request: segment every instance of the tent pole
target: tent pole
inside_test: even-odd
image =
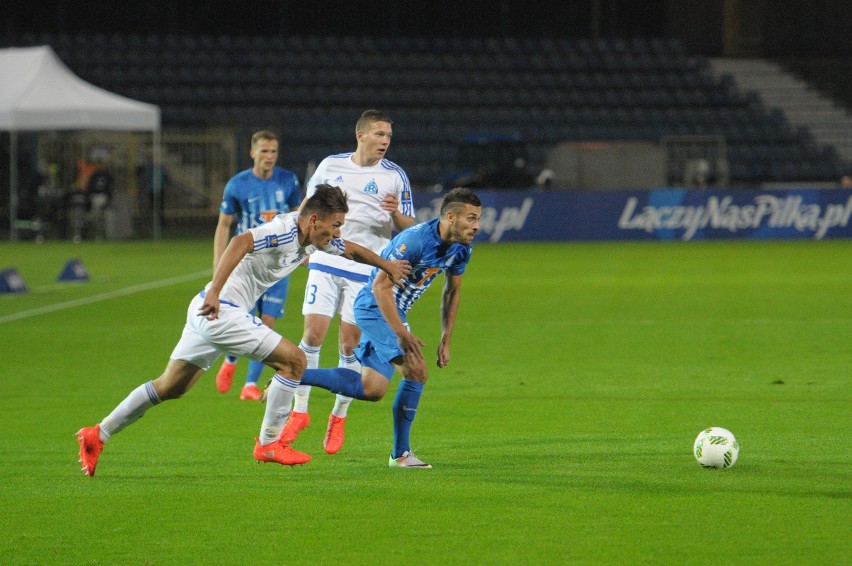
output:
[[[17,132],[13,130],[10,133],[10,222],[10,241],[15,242],[18,240],[17,226],[18,200],[18,164],[17,155],[18,151],[17,142]]]
[[[159,128],[153,131],[152,164],[153,169],[152,174],[152,186],[153,192],[152,196],[153,206],[153,238],[158,241],[162,235],[162,230],[160,214],[160,205],[163,199],[162,188],[162,177],[160,173],[162,165],[161,137]]]

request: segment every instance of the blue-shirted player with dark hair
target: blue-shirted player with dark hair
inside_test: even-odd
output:
[[[278,214],[297,209],[301,201],[301,192],[298,177],[292,172],[275,165],[278,159],[279,143],[277,136],[272,131],[262,130],[252,134],[250,155],[254,162],[253,167],[237,174],[226,183],[218,221],[214,237],[214,270],[229,241],[233,222],[237,219],[235,235],[239,235],[272,219]],[[283,317],[289,278],[285,278],[267,290],[256,303],[255,313],[267,327],[274,329],[278,319]],[[251,359],[246,379],[240,398],[244,400],[259,400],[263,394],[257,384],[265,365]],[[226,356],[216,377],[216,384],[219,391],[224,394],[230,390],[237,361],[236,357]]]
[[[460,299],[462,278],[471,256],[473,239],[478,231],[482,209],[480,200],[471,189],[455,188],[446,194],[441,205],[440,218],[410,227],[398,234],[380,254],[387,259],[407,260],[411,266],[411,274],[396,285],[382,272],[374,271],[356,298],[354,308],[355,318],[362,333],[360,342],[355,352],[362,365],[361,373],[344,368],[305,370],[301,384],[316,386],[357,399],[376,401],[384,397],[395,370],[403,375],[393,404],[394,444],[389,463],[392,468],[432,468],[412,453],[410,443],[410,432],[428,374],[421,348],[425,345],[410,329],[406,319],[410,308],[440,274],[446,272],[441,305],[441,339],[437,349],[437,367],[444,367],[450,362],[450,343]]]

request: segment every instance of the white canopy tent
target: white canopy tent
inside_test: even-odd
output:
[[[156,169],[162,161],[160,140],[161,114],[158,106],[133,100],[110,92],[88,83],[77,76],[63,63],[49,46],[0,49],[0,130],[10,131],[10,240],[17,240],[16,224],[18,208],[17,132],[45,130],[100,130],[151,131],[153,136],[153,164]],[[160,236],[159,200],[162,196],[158,176],[154,175],[154,198],[153,231],[155,239]]]

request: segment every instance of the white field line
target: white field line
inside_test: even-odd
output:
[[[19,320],[98,302],[149,290],[161,288],[202,278],[210,278],[210,270],[189,274],[140,284],[96,295],[20,312],[0,317],[0,324]]]

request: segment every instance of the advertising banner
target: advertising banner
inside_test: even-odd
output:
[[[632,191],[513,191],[480,189],[476,191],[483,203],[480,241],[636,240],[761,239],[827,239],[852,237],[852,189],[802,189],[776,190],[729,190],[667,189]],[[441,199],[439,195],[420,194],[415,196],[418,221],[437,217]]]

